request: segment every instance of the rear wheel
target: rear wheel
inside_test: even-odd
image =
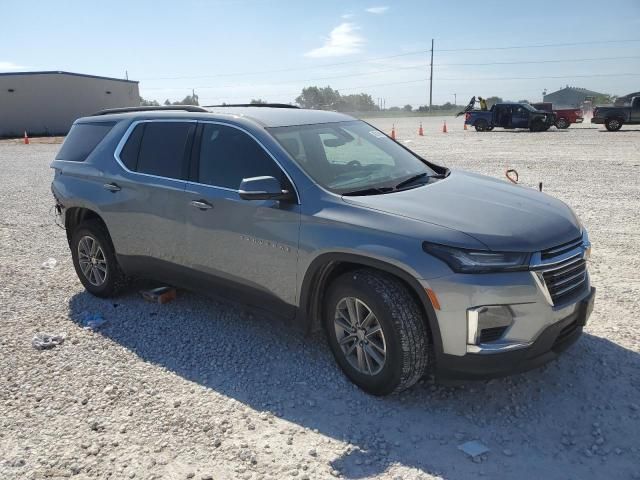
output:
[[[110,297],[115,295],[126,285],[127,280],[117,261],[112,243],[108,233],[102,222],[95,220],[89,220],[79,225],[73,232],[70,245],[74,267],[79,278],[86,290],[99,297]]]
[[[556,120],[555,126],[559,129],[565,129],[569,127],[570,123],[566,118],[562,117],[560,117],[560,118]]]
[[[487,131],[488,127],[488,123],[486,120],[480,119],[475,122],[474,127],[476,131],[480,132]]]
[[[427,369],[429,348],[428,335],[421,309],[402,283],[393,276],[380,272],[368,270],[360,270],[343,274],[331,284],[324,303],[324,322],[330,345],[336,360],[346,375],[359,387],[372,394],[383,395],[409,388],[423,376]]]
[[[605,120],[605,126],[608,131],[616,131],[620,130],[623,124],[622,120],[618,118],[609,118]]]

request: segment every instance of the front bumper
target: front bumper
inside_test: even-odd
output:
[[[584,120],[585,119],[581,117],[577,117],[574,122],[575,123],[582,123]]]
[[[522,372],[542,366],[555,358],[578,339],[593,309],[595,297],[595,288],[591,287],[588,295],[579,302],[573,313],[544,329],[536,339],[528,347],[501,353],[482,354],[468,353],[462,356],[443,354],[438,358],[436,376],[440,380],[465,380],[493,378]]]
[[[591,123],[598,124],[604,124],[604,119],[599,117],[594,117],[592,118],[591,119]]]

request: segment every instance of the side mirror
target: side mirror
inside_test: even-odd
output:
[[[242,179],[239,189],[239,194],[242,199],[249,200],[293,200],[295,197],[292,192],[283,189],[279,181],[273,177],[269,176],[262,176]]]

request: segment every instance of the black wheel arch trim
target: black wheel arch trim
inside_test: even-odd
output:
[[[442,340],[435,310],[422,285],[413,275],[399,267],[384,261],[357,254],[347,253],[324,253],[313,260],[307,269],[301,286],[299,306],[297,314],[299,322],[303,325],[306,332],[311,332],[321,321],[323,295],[327,286],[327,280],[335,269],[342,264],[349,264],[361,267],[375,269],[395,276],[408,285],[411,291],[419,301],[420,306],[425,316],[433,345],[437,364],[437,358],[441,356],[443,352]]]

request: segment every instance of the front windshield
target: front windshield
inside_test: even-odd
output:
[[[536,109],[529,104],[525,103],[521,103],[523,104],[519,104],[527,110],[532,112],[537,111]]]
[[[314,181],[333,193],[344,194],[375,189],[381,194],[394,188],[400,183],[417,175],[427,177],[436,173],[416,156],[393,141],[384,134],[362,121],[341,122],[272,128],[268,129],[282,146]]]

